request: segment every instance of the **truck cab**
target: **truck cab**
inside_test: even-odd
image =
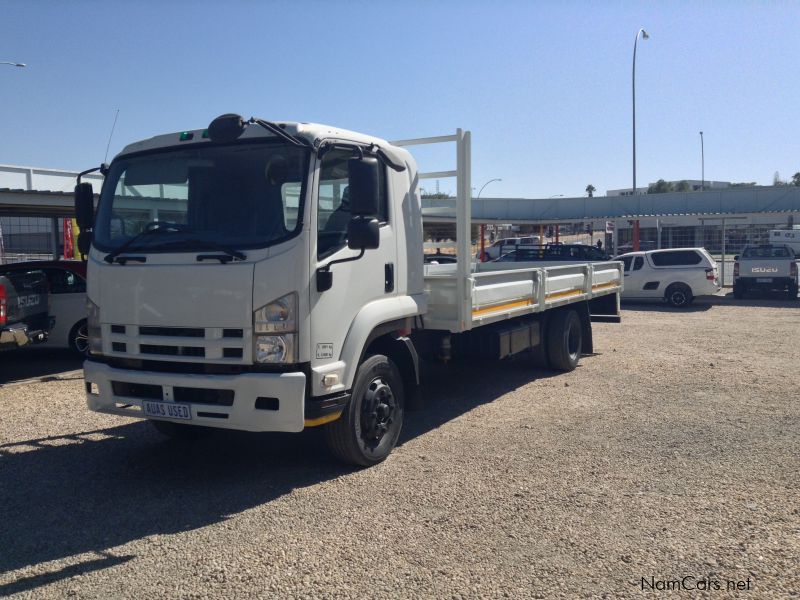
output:
[[[85,367],[89,408],[108,413],[172,419],[174,425],[190,424],[255,431],[299,431],[339,416],[353,382],[356,364],[341,358],[363,348],[369,336],[397,331],[424,309],[421,227],[405,227],[406,221],[419,221],[418,189],[412,180],[416,165],[408,152],[379,139],[321,125],[281,122],[278,132],[251,125],[233,139],[213,135],[213,128],[164,135],[127,146],[109,166],[92,226],[88,263],[88,326],[90,355]],[[374,166],[374,187],[366,192],[376,209],[357,213],[351,179],[353,163],[366,160]],[[365,221],[376,238],[369,250],[349,247],[348,232],[355,220]]]

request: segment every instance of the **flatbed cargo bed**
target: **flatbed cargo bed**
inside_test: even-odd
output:
[[[425,288],[427,296],[427,311],[423,320],[423,328],[460,332],[506,319],[539,312],[567,304],[618,294],[622,290],[623,267],[621,262],[604,262],[553,266],[519,267],[512,263],[473,263],[464,285],[460,286],[456,264],[425,265]],[[459,291],[462,286],[464,290],[463,299]]]

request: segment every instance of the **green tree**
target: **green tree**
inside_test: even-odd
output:
[[[691,188],[689,184],[686,180],[680,180],[674,187],[674,191],[677,192],[687,192],[691,191]]]
[[[673,191],[673,185],[660,178],[655,184],[651,184],[648,188],[647,193],[650,194],[667,193]]]
[[[592,184],[588,184],[585,191],[586,191],[589,198],[593,197],[593,193],[597,190],[596,189]]]
[[[800,172],[796,172],[792,177],[792,185],[796,186],[800,186]]]

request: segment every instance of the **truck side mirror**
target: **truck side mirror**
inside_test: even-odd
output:
[[[739,255],[735,255],[734,257],[734,261],[738,261],[739,259]]]
[[[91,229],[94,221],[94,195],[92,185],[87,182],[76,184],[74,192],[74,201],[77,224],[81,230]]]
[[[361,158],[351,158],[348,162],[349,187],[348,189],[351,214],[361,216],[374,216],[379,213],[378,200],[380,195],[379,184],[379,169],[380,165],[378,159],[373,157],[365,157]]]
[[[355,216],[349,221],[347,231],[347,238],[348,248],[357,250],[374,249],[378,248],[380,240],[379,222],[376,218],[360,216]]]
[[[81,256],[87,256],[89,253],[92,240],[92,232],[83,230],[79,233],[77,242],[78,250]]]

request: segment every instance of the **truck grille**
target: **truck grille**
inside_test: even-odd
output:
[[[174,401],[180,403],[211,405],[215,406],[232,407],[234,400],[234,391],[226,389],[216,389],[181,387],[173,387],[173,393]],[[163,401],[163,389],[161,385],[144,384],[120,381],[112,381],[112,390],[114,395],[119,397]]]
[[[246,357],[250,358],[251,334],[250,329],[152,326],[143,325],[137,326],[118,324],[105,325],[104,339],[107,335],[111,343],[107,347],[110,351],[109,355],[118,357],[193,362],[202,361],[231,364],[247,364]]]

